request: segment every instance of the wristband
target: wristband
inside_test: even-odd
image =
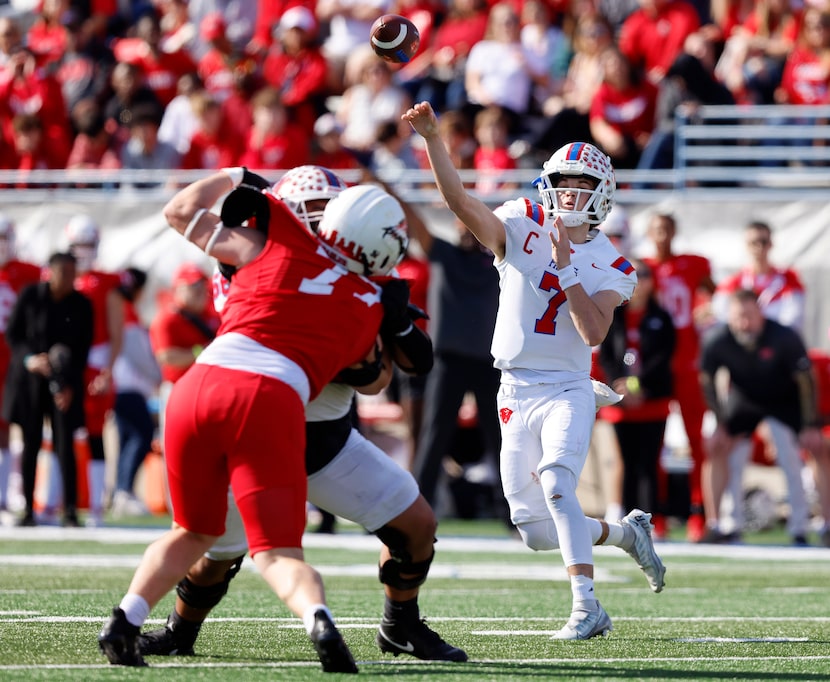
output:
[[[579,283],[579,279],[575,269],[570,263],[568,266],[559,269],[557,273],[559,284],[559,288],[563,291]]]
[[[33,357],[33,355],[31,354],[25,354],[23,360],[24,368],[28,369],[28,367],[27,367],[29,359]]]
[[[410,333],[413,330],[414,326],[412,322],[410,322],[407,328],[400,332],[396,333],[395,334],[396,337],[403,337]]]
[[[189,241],[193,241],[191,239],[192,233],[196,225],[201,218],[203,214],[207,212],[207,209],[201,208],[196,212],[183,233],[184,238]]]
[[[640,383],[638,377],[634,376],[629,376],[626,380],[625,384],[628,391],[632,394],[638,394],[641,388]]]
[[[245,169],[244,167],[228,167],[220,169],[229,176],[233,184],[234,189],[241,184],[244,177]]]

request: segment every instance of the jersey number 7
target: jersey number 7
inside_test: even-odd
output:
[[[536,320],[534,329],[535,333],[554,335],[556,331],[556,319],[560,307],[568,301],[565,293],[559,287],[559,280],[558,276],[546,271],[542,277],[539,287],[542,291],[552,291],[556,293],[549,299],[547,307],[543,315]]]

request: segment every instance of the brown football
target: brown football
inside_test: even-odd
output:
[[[370,34],[370,41],[373,49],[378,56],[393,63],[408,63],[418,49],[420,40],[419,30],[410,20],[402,16],[391,14],[384,14],[373,23]]]

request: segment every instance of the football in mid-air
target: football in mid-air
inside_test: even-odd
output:
[[[377,55],[385,60],[395,63],[408,63],[417,51],[420,43],[420,36],[417,27],[408,19],[402,16],[391,14],[384,14],[373,23],[370,34],[370,40],[372,47]]]

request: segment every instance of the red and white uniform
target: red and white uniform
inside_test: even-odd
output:
[[[758,295],[758,302],[765,316],[787,326],[792,327],[799,331],[803,329],[805,310],[805,293],[803,285],[798,275],[794,270],[773,268],[769,273],[756,273],[746,268],[719,283],[712,300],[712,311],[718,319],[725,321],[729,295],[740,289],[750,289]]]
[[[120,278],[119,274],[90,270],[76,276],[75,288],[89,298],[93,308],[93,340],[88,359],[85,380],[87,388],[100,372],[109,366],[111,350],[111,342],[108,324],[108,298],[110,293],[120,285]],[[105,393],[92,395],[88,390],[84,400],[87,432],[93,436],[102,435],[107,412],[114,406],[115,390]]]
[[[10,314],[17,300],[20,291],[26,286],[40,281],[41,275],[41,268],[33,264],[16,260],[10,260],[0,268],[0,393],[5,385],[6,376],[11,357],[11,353],[6,341],[5,334]]]
[[[592,350],[579,334],[570,315],[568,297],[560,288],[548,233],[555,228],[546,222],[542,206],[526,198],[505,203],[494,214],[503,221],[506,235],[505,257],[494,264],[500,276],[500,299],[491,351],[502,374],[497,402],[502,438],[500,461],[503,488],[515,525],[551,520],[540,478],[541,471],[555,467],[570,470],[575,486],[587,456],[596,409],[590,375]],[[571,262],[588,296],[605,289],[619,293],[621,303],[630,298],[637,281],[632,265],[620,255],[602,232],[594,230],[584,244],[572,244]],[[586,546],[562,552],[566,565],[590,559],[590,541]]]
[[[671,255],[666,261],[659,262],[653,258],[644,258],[654,274],[658,301],[670,314],[676,330],[676,346],[672,364],[674,383],[674,398],[679,405],[689,444],[693,467],[689,477],[691,502],[693,506],[702,505],[701,467],[705,457],[703,446],[702,429],[706,406],[699,380],[700,339],[694,318],[694,310],[697,303],[698,292],[703,282],[711,279],[711,267],[707,258],[693,254]]]
[[[216,339],[202,352],[194,366],[175,384],[168,404],[165,449],[175,521],[192,531],[216,535],[224,533],[228,483],[241,513],[252,553],[276,547],[299,547],[305,523],[306,476],[305,471],[305,403],[317,395],[339,370],[363,359],[373,347],[383,314],[378,287],[367,280],[347,272],[328,258],[320,244],[281,202],[270,198],[271,218],[266,246],[254,260],[236,273],[222,313],[222,322]]]
[[[548,234],[554,227],[545,224],[544,211],[541,205],[526,199],[519,199],[506,203],[494,212],[504,222],[507,240],[505,258],[495,264],[500,277],[500,299],[491,351],[495,359],[494,365],[503,372],[503,382],[518,384],[536,383],[540,376],[549,381],[588,379],[591,366],[591,349],[580,336],[569,313],[567,297],[559,289],[555,266],[551,259],[551,246]],[[633,267],[620,255],[602,232],[598,232],[585,244],[572,244],[571,261],[586,292],[591,295],[601,290],[613,290],[620,293],[621,301],[629,299],[636,283]],[[549,343],[554,335],[556,344]]]

